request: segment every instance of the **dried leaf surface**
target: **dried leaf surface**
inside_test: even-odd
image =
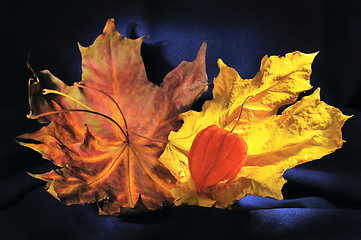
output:
[[[203,44],[194,62],[183,62],[175,69],[167,75],[160,86],[154,84],[148,81],[140,52],[140,48],[144,37],[134,40],[128,39],[119,34],[114,25],[114,19],[109,19],[102,34],[95,40],[94,44],[88,47],[79,46],[83,61],[82,67],[83,71],[82,81],[72,86],[68,86],[46,70],[38,73],[35,80],[29,81],[29,95],[30,111],[29,118],[37,118],[41,123],[50,123],[34,133],[24,134],[18,137],[19,143],[41,153],[44,158],[48,159],[61,168],[42,174],[32,174],[33,176],[46,181],[48,191],[66,204],[97,202],[102,201],[103,205],[100,211],[104,214],[118,214],[122,209],[135,207],[140,197],[143,204],[150,209],[159,208],[165,202],[173,202],[173,198],[169,191],[174,187],[175,179],[158,159],[165,146],[169,132],[176,129],[178,114],[188,109],[197,96],[207,84],[205,69],[205,57],[206,43]],[[28,142],[35,139],[36,143]]]
[[[279,107],[294,103],[301,92],[311,89],[310,83],[311,65],[316,54],[307,54],[295,52],[282,57],[272,56],[263,58],[259,73],[252,79],[243,80],[234,69],[227,66],[219,59],[220,73],[214,81],[213,99],[205,103],[201,112],[189,111],[180,116],[185,122],[179,131],[169,133],[169,143],[159,160],[172,171],[171,172],[178,181],[177,186],[171,190],[177,205],[184,203],[206,206],[226,207],[247,195],[267,196],[279,199],[283,198],[281,190],[286,181],[282,176],[286,170],[303,163],[317,159],[336,150],[341,147],[343,143],[341,129],[345,122],[350,117],[342,114],[338,109],[328,105],[320,100],[320,89],[315,90],[313,94],[302,99],[284,110],[281,115],[276,115]],[[245,164],[237,176],[232,179],[220,182],[213,186],[208,187],[202,195],[198,195],[188,169],[188,152],[197,133],[211,125],[215,125],[230,131],[235,126],[234,132],[242,136],[248,146],[248,156]],[[237,121],[243,102],[244,107],[240,120]]]

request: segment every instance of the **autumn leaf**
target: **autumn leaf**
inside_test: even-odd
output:
[[[118,33],[114,25],[114,19],[109,19],[102,34],[95,40],[94,44],[88,47],[79,46],[82,57],[82,81],[71,86],[66,85],[47,70],[36,73],[36,79],[29,80],[29,95],[30,111],[29,118],[48,124],[35,133],[23,134],[17,138],[19,143],[40,152],[45,159],[48,159],[61,168],[42,174],[30,174],[47,182],[47,190],[54,196],[66,204],[101,202],[100,214],[115,214],[142,204],[149,209],[159,208],[165,202],[173,202],[173,198],[169,191],[175,186],[175,179],[158,159],[165,147],[169,132],[179,128],[178,114],[187,110],[201,91],[206,90],[207,80],[205,69],[205,59],[206,43],[203,44],[194,62],[183,62],[166,76],[160,86],[154,84],[148,81],[140,52],[140,48],[144,37],[133,40],[124,37]]]
[[[350,117],[342,114],[338,109],[328,105],[320,100],[320,89],[316,89],[312,94],[295,103],[300,93],[304,92],[313,88],[310,84],[311,65],[316,54],[306,54],[298,52],[293,52],[283,57],[271,56],[262,58],[260,70],[253,79],[242,79],[234,69],[227,66],[219,59],[218,64],[221,71],[214,81],[213,99],[205,103],[201,112],[189,111],[179,116],[185,121],[179,131],[169,133],[169,143],[159,159],[171,172],[178,181],[176,187],[171,191],[175,199],[175,204],[179,205],[184,203],[205,206],[226,207],[247,195],[252,195],[282,199],[282,187],[286,181],[282,176],[285,171],[300,164],[320,158],[335,151],[343,145],[341,129],[345,122]],[[227,133],[237,134],[241,140],[246,142],[247,147],[240,147],[239,158],[232,163],[217,163],[215,159],[225,162],[226,157],[205,157],[200,160],[194,159],[195,153],[189,151],[194,148],[213,148],[208,145],[213,141],[212,146],[216,145],[217,141],[224,143]],[[198,137],[210,132],[210,125],[215,132],[221,129],[225,132],[216,137],[211,134],[212,139],[199,144]],[[277,114],[279,107],[294,103],[286,108],[281,115]],[[227,174],[236,168],[240,169],[239,174]],[[243,166],[244,156],[241,150],[247,150],[247,156]],[[229,152],[233,149],[226,144],[217,144],[222,147],[227,146]],[[202,161],[197,166],[189,165],[194,161]],[[219,146],[215,154],[222,155],[222,151]],[[224,167],[204,167],[208,165],[215,165]]]

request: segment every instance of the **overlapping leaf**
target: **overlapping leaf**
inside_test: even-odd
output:
[[[330,106],[320,101],[319,88],[310,96],[304,98],[284,110],[281,115],[276,115],[279,107],[295,102],[300,93],[312,89],[310,84],[311,64],[316,54],[306,54],[295,52],[282,57],[272,56],[263,58],[259,73],[252,79],[243,80],[234,69],[227,66],[219,59],[220,73],[214,81],[213,99],[205,103],[201,112],[189,111],[180,116],[185,122],[180,130],[169,135],[169,143],[160,160],[171,172],[178,181],[177,185],[172,191],[176,204],[186,203],[195,205],[225,207],[229,206],[236,200],[248,195],[267,196],[279,199],[283,198],[281,190],[286,180],[281,176],[286,170],[300,164],[317,159],[336,150],[341,147],[343,143],[341,129],[344,123],[350,117],[344,115],[336,108]],[[213,124],[230,131],[235,126],[234,132],[240,134],[248,144],[248,157],[245,164],[239,174],[232,179],[220,182],[214,186],[208,187],[202,195],[198,195],[188,169],[188,152],[197,133]],[[237,121],[243,102],[244,107],[240,120]]]
[[[175,179],[158,160],[165,146],[169,132],[176,129],[178,114],[187,109],[207,83],[205,68],[205,42],[202,46],[195,61],[182,63],[165,77],[160,87],[148,81],[140,52],[143,37],[135,40],[124,38],[115,29],[114,20],[110,19],[105,26],[104,31],[89,48],[80,47],[83,61],[83,73],[81,82],[69,87],[46,70],[38,73],[35,80],[29,81],[29,99],[31,111],[29,117],[48,124],[35,133],[21,135],[17,138],[20,143],[41,153],[44,158],[48,159],[61,168],[42,174],[32,174],[33,176],[46,181],[48,191],[66,204],[96,202],[102,201],[101,214],[117,214],[124,208],[134,208],[139,200],[149,209],[159,208],[165,201],[174,202],[169,190],[174,187]],[[35,139],[36,143],[28,142]]]

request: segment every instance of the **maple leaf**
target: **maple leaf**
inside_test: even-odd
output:
[[[29,93],[30,113],[28,117],[48,124],[35,133],[23,134],[17,138],[20,144],[31,148],[41,153],[44,159],[48,159],[61,168],[42,174],[30,174],[47,182],[47,190],[54,196],[66,204],[102,202],[101,214],[116,214],[143,204],[149,209],[159,208],[165,202],[174,202],[169,190],[174,187],[175,181],[174,176],[157,160],[164,149],[169,132],[177,129],[177,120],[179,113],[186,111],[201,91],[206,89],[207,81],[205,70],[205,58],[206,42],[202,46],[194,62],[183,62],[166,76],[160,86],[154,84],[148,81],[140,52],[140,47],[144,37],[133,40],[125,38],[117,32],[113,19],[109,19],[102,33],[90,47],[79,46],[82,57],[82,81],[69,87],[45,69],[35,75],[37,79],[29,81]]]
[[[341,128],[350,116],[343,115],[338,109],[328,105],[320,100],[320,89],[316,89],[312,95],[306,97],[295,103],[299,94],[313,88],[310,84],[311,65],[316,54],[306,54],[298,52],[294,52],[281,57],[274,56],[262,58],[260,70],[254,78],[243,80],[234,69],[227,66],[219,59],[218,64],[221,71],[214,81],[213,99],[205,102],[201,112],[189,111],[179,116],[185,121],[179,131],[169,133],[169,143],[159,159],[172,173],[178,181],[177,186],[171,191],[175,199],[175,204],[179,205],[184,203],[205,206],[226,207],[247,195],[253,195],[283,199],[281,189],[286,181],[282,176],[286,170],[300,164],[317,159],[331,153],[343,145]],[[196,152],[190,152],[191,148],[201,149],[205,148],[209,149],[217,145],[217,140],[223,143],[218,145],[228,149],[228,154],[233,149],[231,145],[223,144],[227,137],[225,133],[199,144],[200,135],[220,133],[217,129],[221,129],[225,132],[239,134],[239,142],[246,141],[246,146],[240,146],[239,158],[231,163],[227,162],[228,169],[223,169],[226,157],[205,157],[200,160],[193,159]],[[279,107],[294,103],[286,108],[281,115],[277,114]],[[238,168],[239,174],[231,173],[234,167]],[[217,149],[214,154],[222,155],[222,149]],[[247,157],[243,165],[244,158],[243,151],[247,151]],[[204,161],[195,165],[191,161]],[[223,162],[218,164],[215,159]]]

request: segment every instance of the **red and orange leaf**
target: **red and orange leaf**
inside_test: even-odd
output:
[[[205,71],[205,57],[206,43],[202,45],[194,62],[183,62],[175,69],[167,75],[160,86],[154,84],[148,81],[140,52],[140,48],[144,37],[134,40],[128,39],[119,34],[114,25],[114,19],[109,19],[102,34],[95,40],[94,44],[88,47],[80,47],[83,61],[83,74],[81,82],[69,87],[47,70],[36,73],[36,80],[29,80],[29,93],[30,113],[28,117],[48,124],[35,133],[25,134],[18,137],[19,143],[40,152],[44,158],[48,159],[61,168],[42,174],[31,174],[33,176],[46,181],[48,191],[66,204],[96,202],[103,201],[103,207],[99,210],[104,214],[116,214],[126,209],[135,207],[140,200],[149,209],[159,208],[165,201],[174,202],[170,191],[174,186],[175,180],[171,173],[157,160],[165,147],[170,130],[176,130],[178,115],[188,109],[200,92],[206,88],[207,78]],[[37,143],[28,143],[32,139]]]

